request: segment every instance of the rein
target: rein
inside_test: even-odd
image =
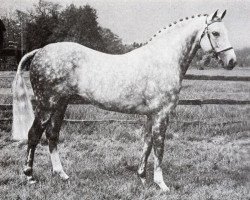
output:
[[[212,43],[210,34],[208,32],[208,26],[212,24],[217,22],[221,22],[221,20],[219,20],[209,23],[207,21],[207,17],[206,19],[206,27],[201,36],[199,44],[200,43],[201,43],[202,38],[207,34],[207,36],[209,40],[211,46],[214,54],[216,58],[218,58],[220,53],[228,51],[232,49],[233,49],[233,47],[229,47],[219,51],[216,51],[216,50],[213,45]]]

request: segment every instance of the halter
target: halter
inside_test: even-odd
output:
[[[208,32],[208,26],[209,26],[214,23],[217,22],[221,22],[221,20],[220,19],[212,22],[210,23],[207,22],[207,17],[206,20],[206,27],[203,32],[200,39],[199,43],[201,43],[202,38],[205,36],[206,33],[208,38],[213,51],[214,56],[217,58],[218,58],[220,53],[233,49],[233,47],[229,47],[219,51],[216,51],[216,50],[213,45],[211,39],[211,37]]]

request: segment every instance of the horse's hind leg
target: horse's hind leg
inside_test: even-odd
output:
[[[152,149],[153,140],[152,135],[152,121],[151,117],[148,117],[147,122],[145,127],[146,131],[144,138],[144,144],[143,151],[140,162],[138,168],[138,172],[137,170],[138,175],[140,178],[144,186],[146,182],[146,173],[147,161],[149,156]]]
[[[164,150],[165,131],[166,131],[169,120],[168,114],[166,115],[164,111],[163,113],[159,113],[159,115],[155,117],[154,122],[152,128],[153,140],[154,160],[154,181],[163,191],[167,192],[170,190],[166,185],[163,178],[162,166],[162,162]]]
[[[51,157],[52,166],[53,170],[53,173],[58,174],[62,179],[66,180],[69,178],[67,174],[64,171],[60,160],[59,155],[57,148],[57,144],[59,139],[59,134],[62,123],[64,116],[65,111],[67,107],[67,102],[66,100],[62,100],[58,105],[55,111],[51,117],[50,123],[49,123],[47,128],[46,129],[46,136],[48,140],[49,145],[49,149]]]
[[[24,173],[27,177],[30,183],[31,183],[35,182],[33,178],[33,164],[35,151],[36,147],[39,142],[42,135],[50,119],[51,113],[51,111],[44,109],[43,109],[38,106],[37,107],[35,111],[35,118],[31,127],[28,134],[28,141],[27,156],[24,168]]]

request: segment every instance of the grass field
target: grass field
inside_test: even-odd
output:
[[[171,118],[171,122],[166,134],[165,151],[163,164],[164,178],[171,191],[167,194],[161,193],[153,181],[153,158],[149,158],[147,186],[143,188],[136,175],[137,166],[142,150],[143,126],[144,117],[114,113],[97,109],[91,106],[70,105],[64,118],[83,119],[129,119],[133,120],[140,119],[140,123],[97,122],[89,123],[70,123],[64,122],[61,132],[59,148],[62,161],[65,170],[70,177],[70,181],[64,182],[57,177],[52,176],[47,144],[44,138],[39,145],[36,152],[34,168],[34,173],[39,182],[34,185],[28,185],[22,172],[22,168],[25,157],[26,145],[19,145],[11,140],[10,123],[7,129],[0,131],[0,199],[82,199],[86,200],[97,199],[125,199],[184,200],[188,199],[193,200],[250,200],[250,106],[227,105],[185,106],[178,106],[176,112]],[[224,98],[250,100],[250,82],[184,81],[180,99],[209,98]],[[11,81],[6,79],[3,83],[0,79],[0,103],[10,103],[11,99],[8,94]],[[234,75],[250,73],[244,72],[235,69]]]

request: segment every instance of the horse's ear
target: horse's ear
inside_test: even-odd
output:
[[[216,11],[213,15],[211,19],[212,20],[214,20],[217,16],[218,10],[216,10]]]
[[[220,18],[221,18],[221,20],[225,17],[226,13],[227,10],[225,10],[222,14]]]

